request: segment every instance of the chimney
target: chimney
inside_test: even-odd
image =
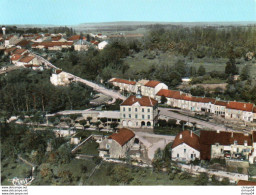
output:
[[[182,134],[180,134],[180,139],[182,139]]]
[[[220,130],[217,130],[217,133],[220,133]]]

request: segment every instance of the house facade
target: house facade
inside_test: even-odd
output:
[[[191,131],[186,130],[184,131],[183,131],[176,136],[171,148],[172,148],[171,152],[172,160],[177,161],[189,162],[194,160],[196,159],[200,159],[200,150],[199,137]]]
[[[116,159],[125,158],[127,157],[127,154],[133,145],[134,144],[135,136],[134,132],[132,130],[125,128],[123,128],[118,130],[118,132],[113,134],[108,137],[106,137],[100,142],[98,150],[99,150],[99,156],[103,158],[112,158]]]
[[[236,102],[228,102],[226,108],[225,113],[225,117],[226,119],[235,120],[242,120],[248,122],[252,122],[253,120],[253,109],[254,105],[250,103]]]
[[[120,89],[120,90],[124,91],[125,90],[129,92],[135,93],[136,91],[136,83],[137,82],[128,80],[116,78],[112,78],[112,79],[108,81],[114,85],[114,86],[118,86]]]
[[[127,98],[120,106],[120,114],[121,124],[123,127],[140,128],[153,128],[155,125],[157,121],[158,117],[158,102],[154,99],[147,96],[143,96],[139,94],[135,95],[132,95]]]
[[[151,80],[153,81],[148,81],[145,85],[141,85],[141,94],[145,96],[148,96],[152,98],[155,98],[157,93],[162,89],[168,89],[168,86],[163,83],[160,83],[162,82]]]
[[[201,160],[208,160],[218,158],[228,159],[245,160],[250,161],[248,160],[252,158],[253,146],[253,139],[252,134],[248,133],[244,134],[244,133],[231,132],[211,131],[201,131],[200,134],[200,148],[201,148],[200,152]]]

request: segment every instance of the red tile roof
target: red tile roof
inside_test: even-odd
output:
[[[128,84],[133,85],[137,84],[136,83],[135,81],[131,81],[117,78],[114,79],[109,82],[115,82]]]
[[[233,132],[233,137],[231,132],[224,132],[222,131],[218,133],[217,131],[201,131],[200,134],[200,153],[201,159],[206,160],[210,160],[211,156],[211,145],[218,143],[218,144],[228,146],[234,144],[234,141],[237,141],[237,144],[240,145],[244,145],[244,142],[247,141],[247,143],[250,147],[252,144],[252,134],[246,135],[242,133],[237,133]]]
[[[215,105],[224,106],[226,107],[227,106],[227,102],[221,101],[217,101],[216,100]]]
[[[209,98],[205,97],[201,99],[201,102],[206,103],[210,103],[214,104],[216,100],[212,98]]]
[[[130,106],[137,102],[142,106],[152,107],[153,106],[157,105],[158,102],[154,99],[147,96],[143,96],[140,98],[138,98],[134,95],[129,96],[121,105],[123,105],[121,106],[128,105]]]
[[[253,104],[249,103],[237,102],[228,102],[227,107],[229,109],[241,110],[243,111],[252,112],[253,108]]]
[[[80,35],[74,35],[70,37],[69,36],[68,40],[73,41],[80,40],[81,36],[80,38]]]
[[[28,46],[31,42],[27,40],[24,39],[22,40],[15,45],[19,46],[24,47]]]
[[[155,87],[161,82],[157,81],[151,80],[153,81],[148,81],[145,85],[145,86],[154,88]]]
[[[14,54],[13,56],[12,54],[11,61],[15,61],[19,60],[22,56],[23,55],[18,54]]]
[[[177,99],[180,98],[180,91],[177,91],[165,89],[162,89],[155,95],[159,96],[163,96],[169,98],[173,98]]]
[[[5,49],[5,52],[8,53],[15,51],[17,48],[16,47],[13,47]]]
[[[243,180],[239,180],[237,184],[237,185],[242,186],[256,186],[256,182]]]
[[[12,53],[15,54],[21,54],[27,51],[26,49],[17,49]]]
[[[133,133],[134,132],[126,128],[121,128],[123,129],[119,129],[118,133],[115,133],[109,136],[108,139],[112,139],[119,143],[122,147],[124,145],[134,137],[136,135]]]
[[[69,45],[69,46],[73,45],[73,42],[43,42],[39,43],[35,43],[31,46],[33,47],[40,46],[44,46],[45,48],[57,46]]]
[[[28,63],[29,62],[35,58],[36,57],[31,56],[28,56],[24,57],[20,60],[18,61],[21,62]]]
[[[50,38],[53,40],[51,41],[58,41],[63,37],[59,36],[54,37]]]
[[[197,150],[200,151],[199,136],[198,136],[190,131],[188,130],[184,130],[186,131],[183,131],[176,136],[174,141],[172,145],[172,148],[174,148],[184,143]]]

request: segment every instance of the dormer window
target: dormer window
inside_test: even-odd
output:
[[[247,143],[248,143],[246,139],[244,142],[245,147],[246,145],[247,147]]]
[[[219,145],[219,143],[214,144],[216,145],[217,148]]]
[[[235,145],[237,145],[237,141],[235,139],[234,144]]]

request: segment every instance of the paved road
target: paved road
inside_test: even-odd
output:
[[[213,123],[197,119],[179,114],[175,112],[173,112],[168,108],[160,108],[159,106],[160,113],[159,113],[161,118],[172,118],[174,119],[186,121],[192,123],[190,122],[195,122],[196,124],[206,128],[208,129],[224,131],[239,131],[230,128],[226,128],[224,125],[218,124]],[[241,132],[240,130],[239,132]]]
[[[80,82],[84,84],[93,88],[94,90],[99,92],[100,93],[104,94],[113,98],[113,101],[110,103],[114,103],[116,99],[126,100],[126,97],[117,92],[103,87],[97,84],[92,82],[85,79],[83,79],[72,74],[65,72],[66,73],[71,77],[75,80],[74,81]],[[55,66],[48,61],[42,57],[32,52],[30,52],[34,55],[39,59],[47,66],[54,69],[59,69],[59,68]]]
[[[159,135],[143,132],[138,132],[134,131],[134,132],[136,135],[136,136],[140,141],[146,147],[148,154],[148,158],[151,160],[153,160],[154,156],[155,153],[158,148],[163,149],[164,149],[167,144],[175,140],[175,136]]]

